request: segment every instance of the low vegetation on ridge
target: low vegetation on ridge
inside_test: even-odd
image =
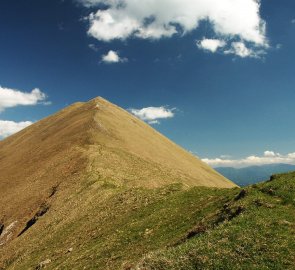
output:
[[[75,194],[65,200],[63,209],[50,209],[34,226],[13,242],[6,251],[14,256],[0,256],[3,261],[2,269],[35,269],[42,262],[47,261],[46,269],[107,269],[166,270],[181,269],[185,270],[196,269],[294,269],[295,251],[295,206],[294,202],[295,173],[274,176],[270,181],[262,184],[250,186],[244,189],[219,189],[196,187],[185,189],[177,184],[155,189],[136,188],[126,189],[105,181],[93,181],[80,187]],[[88,198],[88,201],[79,201],[79,197]],[[67,212],[71,205],[72,210]]]
[[[207,229],[202,230],[199,234],[187,241],[171,248],[166,248],[147,255],[140,262],[135,269],[149,270],[156,269],[166,270],[221,269],[294,269],[295,255],[295,173],[278,175],[273,176],[270,181],[260,184],[247,187],[240,192],[238,196],[234,197],[227,201],[222,207],[217,209],[213,218],[206,216],[198,226],[202,226]],[[226,190],[224,195],[229,194]]]

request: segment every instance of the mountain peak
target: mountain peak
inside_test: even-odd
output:
[[[5,140],[0,142],[1,148],[0,152],[1,156],[17,156],[17,160],[21,157],[28,160],[37,156],[42,160],[48,161],[50,157],[46,152],[61,151],[83,150],[83,155],[87,160],[94,159],[92,169],[101,172],[108,172],[104,177],[115,177],[123,185],[133,181],[132,185],[151,187],[159,186],[175,182],[181,182],[186,185],[191,186],[234,187],[233,183],[229,181],[194,156],[172,142],[147,124],[125,110],[99,96],[87,102],[81,102],[75,103],[55,114],[34,124],[26,129]],[[5,158],[0,160],[0,164],[6,162]],[[16,147],[24,151],[15,151]],[[132,167],[133,174],[129,173]],[[148,173],[145,177],[142,172]],[[37,164],[27,164],[35,166]]]
[[[99,97],[84,103],[76,103],[49,117],[38,122],[16,134],[0,142],[0,205],[8,206],[0,209],[0,218],[9,217],[4,220],[6,224],[18,221],[15,232],[42,203],[47,203],[51,194],[57,187],[63,192],[63,196],[71,196],[72,192],[85,186],[94,185],[101,185],[106,182],[110,183],[114,186],[131,187],[156,188],[175,183],[182,183],[185,187],[202,186],[222,188],[231,188],[236,186],[204,163],[165,137],[145,123],[121,108]]]
[[[98,103],[96,104],[103,103],[110,103],[109,101],[104,98],[100,96],[98,96],[92,99],[85,103],[90,103],[92,104],[95,103],[93,104]]]

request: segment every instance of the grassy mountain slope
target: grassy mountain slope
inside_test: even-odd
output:
[[[180,183],[156,189],[138,188],[127,188],[113,185],[112,182],[83,182],[70,196],[65,197],[59,191],[52,197],[61,203],[51,205],[49,211],[43,216],[27,231],[2,249],[0,255],[2,269],[36,269],[41,262],[47,261],[46,269],[135,269],[139,270],[160,269],[265,269],[294,269],[295,241],[295,173],[273,177],[272,181],[242,189],[221,189],[201,187],[184,188]]]
[[[295,173],[275,176],[268,182],[248,187],[243,190],[235,186],[230,182],[142,122],[121,109],[102,99],[96,99],[86,103],[77,103],[49,118],[45,119],[0,143],[0,269],[94,269],[98,270],[135,269],[139,270],[160,269],[294,269],[295,239]]]
[[[46,119],[42,120],[22,131],[0,142],[0,221],[7,226],[15,222],[14,229],[10,238],[14,237],[24,225],[47,199],[54,190],[59,187],[67,192],[71,192],[72,186],[82,177],[87,166],[87,158],[84,154],[85,145],[89,144],[89,127],[91,124],[92,111],[81,110],[82,104],[74,104],[68,108]]]
[[[174,247],[158,251],[145,256],[135,269],[187,270],[194,269],[286,269],[294,269],[295,255],[295,173],[273,176],[271,181],[264,183],[248,187],[241,192],[238,196],[230,200],[219,209],[213,217],[209,215],[197,225],[195,229],[198,233],[188,241]],[[206,228],[198,231],[199,227]]]
[[[267,179],[269,179],[271,175],[275,174],[284,173],[290,172],[295,170],[295,165],[287,164],[271,164],[269,165],[253,166],[242,168],[223,167],[215,168],[216,172],[217,171],[240,186],[244,186],[264,181]]]
[[[148,125],[135,117],[126,111],[110,103],[103,99],[99,98],[89,102],[90,109],[95,111],[94,116],[94,123],[91,132],[92,143],[89,147],[88,155],[90,160],[89,173],[102,178],[111,178],[116,180],[116,184],[151,188],[158,187],[175,182],[180,182],[187,186],[205,186],[227,188],[236,186],[207,165],[165,137]]]
[[[65,204],[69,207],[66,211],[68,215],[72,215],[75,223],[80,217],[80,213],[71,208],[71,204],[75,205],[80,201],[89,201],[85,194],[76,197],[77,190],[89,187],[107,184],[117,187],[126,188],[136,187],[155,188],[175,183],[181,183],[187,188],[193,186],[202,186],[226,188],[236,187],[235,185],[192,155],[175,144],[146,124],[119,107],[101,98],[97,98],[85,103],[76,103],[52,116],[40,121],[20,132],[0,142],[0,231],[9,228],[5,236],[0,239],[0,248],[25,232],[32,225],[38,220],[48,216],[52,209],[65,209]],[[84,208],[76,207],[78,211],[91,211],[92,204]],[[107,194],[93,194],[94,200],[102,198]],[[64,198],[68,198],[70,204],[65,203]]]

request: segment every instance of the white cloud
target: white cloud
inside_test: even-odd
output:
[[[292,19],[291,22],[293,24],[295,24],[295,19]]]
[[[264,153],[264,157],[273,157],[280,156],[280,154],[278,153],[273,152],[275,151],[265,151]]]
[[[100,4],[106,4],[107,2],[111,2],[107,0],[76,0],[81,3],[85,6],[87,7],[91,7],[96,6]]]
[[[250,57],[254,58],[258,58],[265,53],[263,50],[259,50],[251,49],[246,46],[244,42],[232,42],[231,47],[229,50],[224,51],[225,54],[233,54],[238,56],[242,58]]]
[[[99,9],[88,17],[90,25],[88,32],[89,35],[101,41],[107,42],[117,39],[124,40],[131,37],[135,37],[143,39],[159,39],[165,37],[171,37],[177,34],[181,36],[198,28],[201,21],[206,20],[210,22],[216,36],[235,41],[239,40],[253,45],[254,49],[260,47],[264,49],[268,47],[268,41],[266,37],[266,22],[260,17],[260,0],[160,0],[79,0],[86,6],[95,6],[98,4],[103,4],[107,7],[103,9]],[[206,46],[211,51],[217,50],[216,43]],[[244,52],[239,52],[244,58],[247,53],[244,48]]]
[[[105,63],[113,63],[126,62],[127,60],[127,58],[121,58],[117,52],[115,51],[110,50],[108,53],[102,56],[102,61]]]
[[[152,125],[160,124],[160,121],[158,120],[152,120],[147,122]]]
[[[202,49],[207,50],[213,53],[217,51],[220,48],[224,47],[226,44],[227,43],[223,40],[215,39],[208,39],[204,38],[203,40],[197,42],[197,44],[198,48]]]
[[[163,119],[172,118],[175,116],[174,111],[173,113],[174,109],[169,109],[163,106],[160,107],[150,107],[139,109],[130,109],[129,111],[137,117],[144,121],[148,122],[150,124],[160,124],[159,119]]]
[[[32,122],[28,121],[19,122],[9,121],[0,120],[0,137],[4,138],[13,134],[33,124]]]
[[[245,158],[240,159],[236,159],[222,158],[223,157],[212,159],[204,158],[203,161],[213,167],[243,167],[257,165],[273,164],[284,163],[291,164],[295,164],[295,152],[284,155],[279,154],[281,153],[276,153],[273,151],[265,151],[263,155],[261,156],[257,156],[253,155]]]
[[[218,50],[222,48],[221,52],[225,54],[232,54],[240,57],[243,58],[249,57],[254,58],[259,58],[266,53],[263,49],[252,48],[248,48],[244,42],[242,41],[236,41],[231,43],[229,47],[227,44],[224,40],[216,39],[210,39],[204,38],[204,39],[197,42],[197,48],[209,51],[213,53],[217,52]]]
[[[24,92],[17,90],[8,88],[4,88],[0,86],[0,112],[8,108],[14,107],[22,105],[24,106],[29,105],[35,105],[39,103],[37,102],[43,101],[46,99],[46,95],[37,88],[32,90],[30,93]]]
[[[89,44],[88,47],[92,50],[96,52],[100,49],[94,44]]]

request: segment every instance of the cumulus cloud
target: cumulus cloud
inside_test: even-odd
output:
[[[140,119],[149,123],[150,124],[157,124],[161,123],[158,121],[161,119],[173,118],[175,115],[173,111],[175,110],[173,109],[169,109],[163,106],[159,107],[150,107],[139,109],[130,109],[129,111],[133,114]]]
[[[232,42],[231,47],[229,50],[224,51],[225,54],[233,54],[242,58],[250,57],[254,58],[258,58],[265,53],[263,50],[258,50],[252,49],[247,47],[244,42]]]
[[[203,40],[197,42],[197,44],[198,48],[202,49],[207,50],[214,53],[215,52],[220,48],[224,47],[226,44],[227,43],[223,40],[215,39],[208,39],[204,38]]]
[[[22,105],[23,106],[31,105],[35,105],[39,103],[37,102],[43,101],[46,99],[46,95],[39,89],[38,88],[34,89],[29,93],[20,91],[15,89],[5,88],[4,88],[0,86],[0,112],[8,108],[14,107]]]
[[[268,48],[268,41],[266,37],[266,22],[260,17],[260,0],[157,0],[79,0],[87,7],[94,7],[100,4],[105,6],[103,9],[97,8],[98,10],[90,14],[88,18],[90,25],[88,32],[89,35],[101,41],[108,42],[117,39],[124,40],[131,37],[135,37],[143,39],[159,39],[164,37],[168,38],[174,35],[182,36],[187,33],[197,29],[202,21],[207,20],[211,25],[216,36],[235,41],[239,40],[251,44],[255,50],[256,47]],[[224,43],[217,43],[217,39],[209,39],[200,46],[214,52]]]
[[[244,42],[245,41],[236,41],[232,42],[228,45],[224,40],[214,39],[208,39],[204,38],[204,39],[197,42],[197,48],[205,50],[214,53],[218,51],[218,49],[223,49],[220,52],[227,55],[228,54],[232,54],[242,58],[250,57],[253,58],[259,58],[263,55],[265,54],[265,50],[256,48],[248,48]]]
[[[264,153],[264,157],[273,157],[280,156],[280,154],[278,153],[273,152],[275,151],[265,151]]]
[[[121,58],[118,53],[118,52],[112,50],[111,49],[108,53],[102,56],[102,62],[110,64],[113,63],[126,62],[127,60],[127,58]]]
[[[0,138],[4,138],[9,136],[33,124],[32,122],[28,121],[19,122],[9,121],[0,120]]]
[[[284,155],[277,153],[273,151],[265,151],[262,156],[257,156],[253,155],[245,158],[239,159],[232,159],[224,157],[217,158],[213,159],[204,158],[203,161],[213,167],[238,167],[236,168],[243,167],[257,165],[276,164],[280,163],[295,164],[295,152]]]

